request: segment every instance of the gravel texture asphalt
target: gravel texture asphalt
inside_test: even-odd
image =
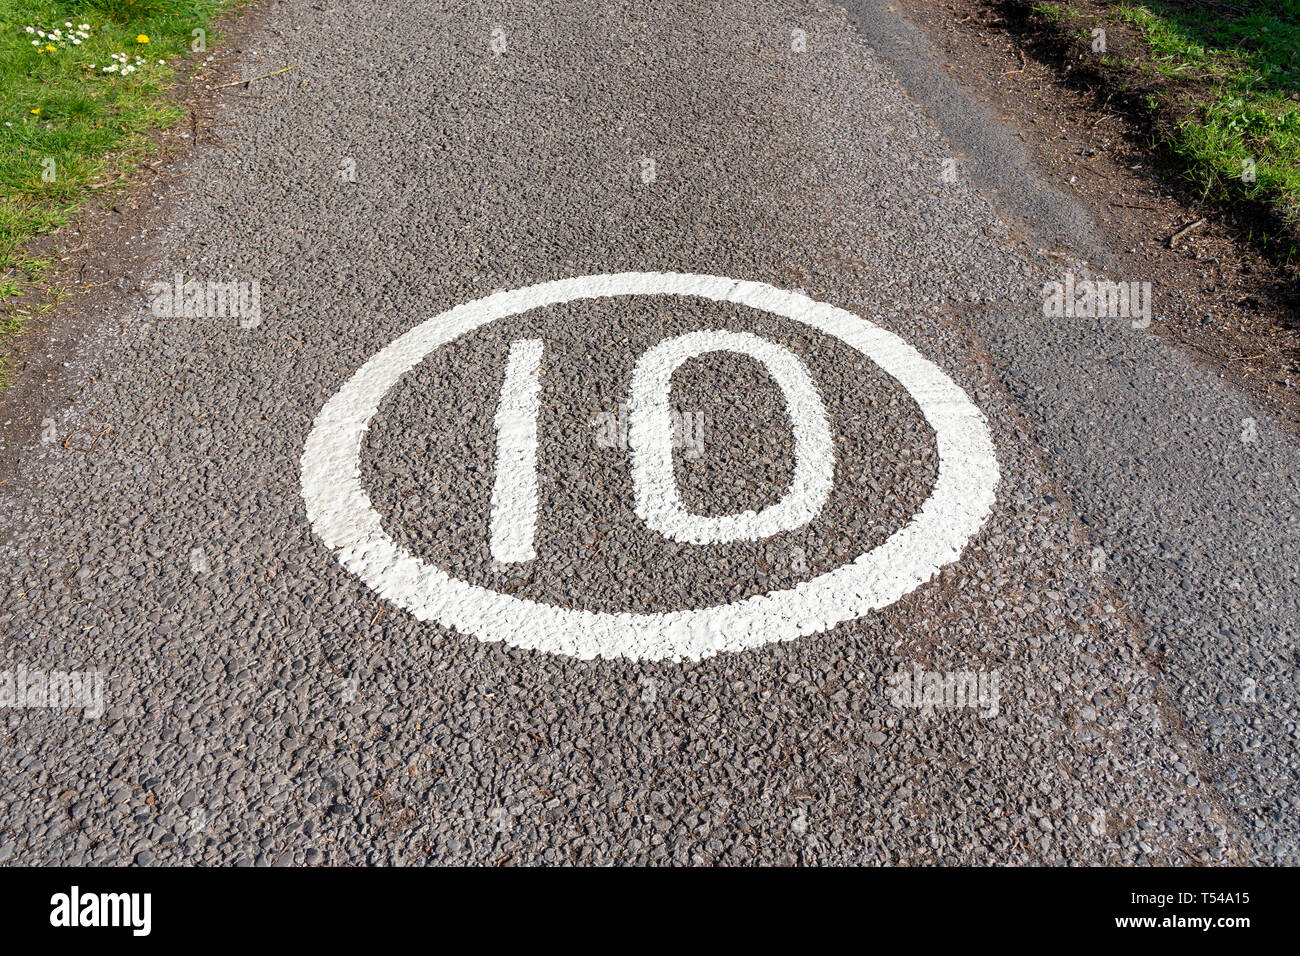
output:
[[[1064,202],[1045,188],[1014,209],[947,161],[960,151],[985,171],[1014,165],[996,134],[955,148],[965,129],[898,80],[924,71],[924,37],[872,36],[890,9],[768,2],[448,4],[276,3],[244,58],[245,76],[300,63],[223,110],[220,140],[192,154],[157,257],[71,364],[86,383],[6,486],[0,667],[103,673],[103,715],[50,706],[0,710],[0,861],[31,864],[594,863],[1297,863],[1297,444],[1238,394],[1126,319],[1043,318],[1042,285],[1088,268],[1054,240],[1063,218],[1035,232],[1018,224]],[[304,502],[300,461],[318,413],[360,367],[408,330],[465,302],[566,277],[623,272],[690,273],[764,282],[846,310],[899,336],[958,384],[986,417],[1000,472],[993,511],[958,559],[895,603],[812,635],[697,659],[580,658],[485,641],[381,601],[316,536]],[[789,591],[880,546],[916,515],[941,473],[938,439],[913,394],[836,337],[748,306],[677,295],[574,300],[479,326],[431,353],[387,392],[361,444],[360,482],[393,542],[455,579],[546,605],[613,614],[674,612]],[[637,358],[665,338],[704,329],[754,333],[796,355],[815,383],[834,433],[835,487],[812,522],[759,540],[697,545],[667,539],[638,520],[624,407]],[[681,423],[675,471],[682,503],[697,515],[725,515],[778,503],[793,478],[793,425],[781,388],[755,359],[721,351],[688,361],[675,373],[671,401]],[[488,551],[500,397],[508,349],[519,338],[544,341],[538,423],[536,560],[502,564]],[[259,282],[261,321],[156,316],[144,288],[179,273],[196,280]],[[902,696],[898,674],[971,674],[989,694],[962,707]],[[61,439],[90,425],[104,436],[91,454]]]

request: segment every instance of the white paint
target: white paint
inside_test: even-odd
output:
[[[307,439],[301,463],[303,497],[313,530],[344,566],[379,594],[423,621],[433,621],[484,640],[583,658],[697,659],[817,633],[895,602],[954,560],[992,512],[999,470],[984,416],[953,381],[899,337],[841,309],[760,283],[692,274],[622,273],[559,280],[490,296],[454,308],[411,329],[366,362],[322,408]],[[359,460],[364,433],[386,393],[433,350],[486,323],[554,304],[585,299],[633,295],[684,295],[740,304],[794,320],[840,339],[867,356],[908,391],[934,431],[939,462],[935,489],[911,521],[878,547],[847,564],[788,589],[754,596],[726,605],[652,614],[602,613],[543,604],[469,584],[417,559],[390,539],[362,488]]]
[[[642,355],[633,372],[628,414],[629,442],[632,452],[632,471],[637,514],[651,529],[682,543],[716,543],[765,537],[804,526],[815,517],[828,500],[833,486],[834,461],[831,434],[823,403],[803,363],[789,349],[749,333],[705,329],[661,341]],[[794,472],[791,486],[780,501],[762,510],[722,516],[701,516],[688,512],[681,501],[675,478],[670,404],[671,380],[674,373],[686,360],[717,351],[731,351],[746,355],[761,363],[783,391],[794,434]]]
[[[544,344],[541,339],[522,339],[512,343],[508,354],[506,371],[495,421],[497,444],[495,474],[491,506],[489,545],[492,556],[499,562],[507,563],[533,560],[536,556],[534,546],[538,491],[536,462],[540,387],[539,373]]]

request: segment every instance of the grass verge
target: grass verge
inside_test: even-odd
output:
[[[181,57],[201,58],[215,38],[207,32],[212,18],[229,0],[0,0],[0,197],[0,383],[4,382],[5,339],[20,329],[26,316],[39,310],[19,301],[40,292],[52,263],[27,251],[35,238],[55,230],[91,197],[108,194],[128,183],[141,158],[156,149],[151,133],[176,123],[185,113],[168,98]]]
[[[1230,204],[1250,204],[1267,209],[1269,221],[1255,238],[1290,263],[1297,259],[1296,238],[1300,233],[1300,0],[1145,0],[1141,3],[1094,0],[1056,0],[1032,4],[1035,14],[1070,38],[1080,59],[1117,91],[1139,94],[1138,100],[1151,115],[1158,141],[1201,196]]]

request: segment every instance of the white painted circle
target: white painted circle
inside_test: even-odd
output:
[[[424,621],[434,621],[482,640],[577,657],[692,660],[817,633],[895,602],[955,560],[992,511],[999,471],[985,417],[956,383],[899,337],[844,310],[762,283],[682,273],[620,273],[556,280],[462,304],[409,330],[365,363],[321,409],[306,442],[301,462],[303,499],[312,529],[347,569],[384,598]],[[386,393],[433,350],[482,325],[541,307],[576,300],[635,295],[683,295],[739,304],[797,321],[838,338],[865,355],[909,392],[934,432],[940,464],[935,487],[914,518],[881,545],[849,563],[793,587],[711,607],[659,613],[608,613],[564,608],[504,594],[457,579],[409,554],[387,535],[361,484],[360,457],[364,434]]]

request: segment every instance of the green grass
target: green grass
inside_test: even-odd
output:
[[[13,306],[13,297],[32,291],[48,274],[50,263],[27,252],[34,238],[58,228],[91,196],[106,194],[128,182],[140,159],[152,150],[151,132],[175,123],[184,113],[167,98],[179,56],[192,56],[193,30],[204,29],[227,0],[96,0],[77,2],[54,0],[0,0],[0,189],[0,343],[21,324],[21,310]],[[113,54],[125,54],[134,71],[128,74],[103,72],[114,63]],[[28,27],[51,34],[56,28],[64,34],[63,44],[26,31]],[[77,45],[66,38],[83,23],[88,36]],[[210,33],[205,40],[210,51],[214,38]]]
[[[1114,16],[1140,29],[1150,57],[1141,67],[1162,80],[1154,101],[1155,108],[1171,108],[1180,115],[1167,143],[1198,187],[1217,198],[1243,197],[1268,203],[1290,224],[1300,223],[1300,97],[1300,51],[1300,0],[1241,0],[1231,3],[1149,1],[1118,6]],[[1243,170],[1253,163],[1254,182],[1243,180]]]
[[[1037,3],[1032,6],[1033,10],[1053,22],[1063,22],[1068,19],[1075,19],[1083,15],[1072,8],[1066,8],[1054,3]]]

